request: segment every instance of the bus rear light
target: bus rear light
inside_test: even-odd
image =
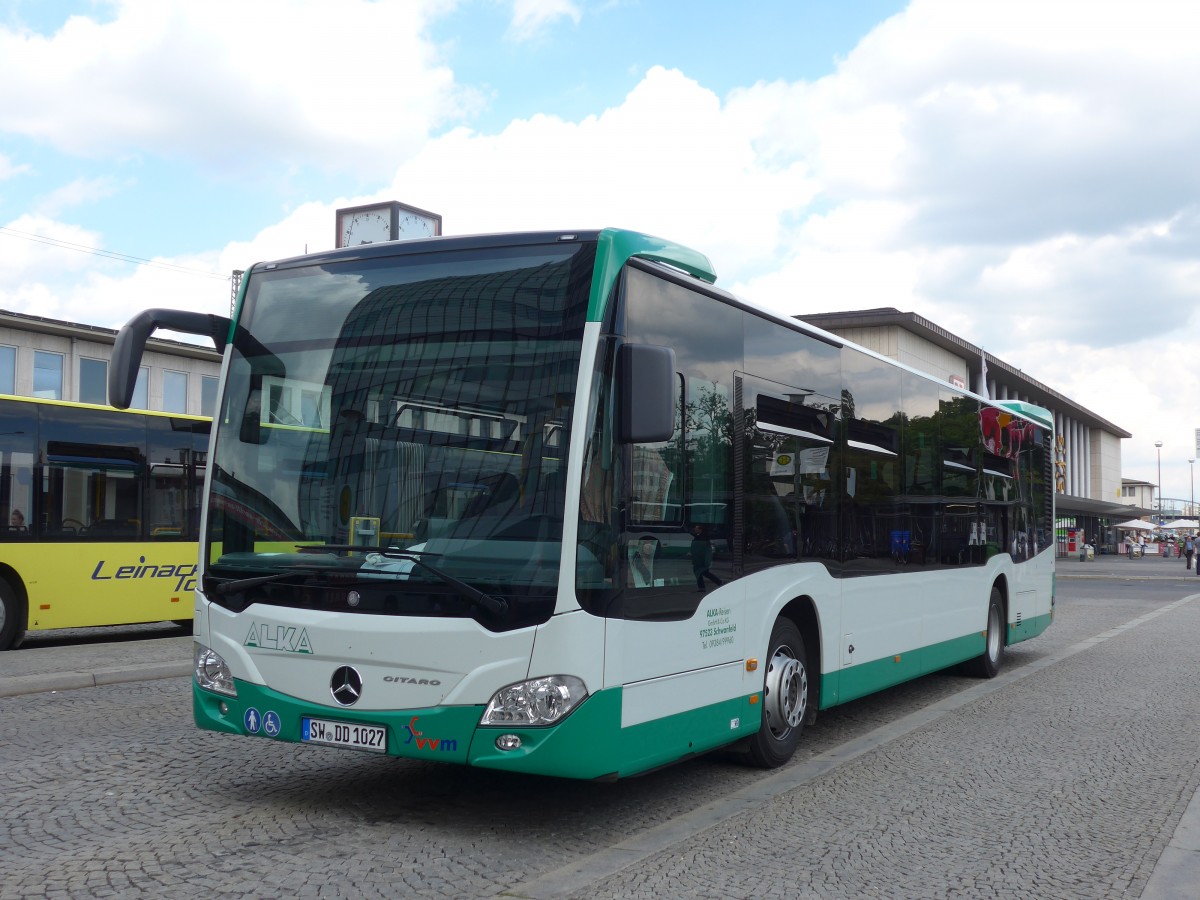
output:
[[[480,725],[504,726],[521,725],[531,726],[548,725],[557,723],[587,697],[587,688],[578,677],[566,675],[556,675],[531,680],[507,686],[496,692],[486,708],[481,720]]]
[[[194,676],[197,683],[201,688],[236,698],[237,693],[232,674],[225,661],[214,651],[196,642],[194,646]]]

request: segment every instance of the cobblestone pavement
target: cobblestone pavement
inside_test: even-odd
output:
[[[958,897],[1101,898],[1138,897],[1200,782],[1200,657],[1194,636],[1200,632],[1200,603],[1186,603],[978,699],[794,789],[641,861],[571,896],[632,898],[671,895],[694,897]],[[1200,895],[1195,881],[1181,897]]]
[[[793,763],[773,774],[744,768],[712,756],[612,786],[513,776],[199,732],[190,722],[189,681],[181,677],[0,697],[0,898],[59,896],[448,897],[973,897],[1100,898],[1141,896],[1200,783],[1200,653],[1192,636],[1200,629],[1200,602],[1180,602],[1187,590],[1149,596],[1136,588],[1087,592],[1088,563],[1059,573],[1083,599],[1060,601],[1056,624],[1039,639],[1013,647],[1002,675],[990,683],[943,673],[823,713]],[[184,638],[177,647],[146,641],[124,645],[131,666],[139,662],[139,643],[167,656],[191,652]],[[61,647],[0,654],[0,685],[10,676],[8,659]],[[58,665],[87,669],[85,655],[74,655]],[[106,644],[100,659],[114,669],[112,651]]]

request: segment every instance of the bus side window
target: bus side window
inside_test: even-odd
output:
[[[0,529],[0,540],[24,540],[31,534],[37,521],[37,509],[33,503],[34,467],[38,430],[36,410],[29,405],[13,401],[0,401],[4,406],[5,429],[8,433],[5,437],[3,449],[0,453],[0,512],[8,529]]]

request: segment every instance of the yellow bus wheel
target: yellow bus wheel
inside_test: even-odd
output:
[[[16,648],[22,642],[25,632],[25,608],[19,593],[6,581],[0,578],[0,651]]]

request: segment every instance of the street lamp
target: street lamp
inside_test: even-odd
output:
[[[1157,450],[1158,460],[1158,502],[1159,524],[1162,524],[1162,507],[1161,484],[1161,449],[1164,443],[1160,440],[1155,442],[1155,446]]]
[[[1189,515],[1195,515],[1194,484],[1194,466],[1195,458],[1189,458],[1188,460],[1190,468],[1190,492]]]

